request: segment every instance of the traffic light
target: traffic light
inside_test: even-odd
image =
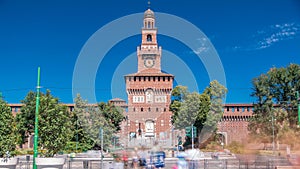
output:
[[[190,126],[185,128],[186,136],[191,138],[192,136],[192,127]],[[197,129],[194,125],[193,127],[193,137],[195,138],[197,135]]]

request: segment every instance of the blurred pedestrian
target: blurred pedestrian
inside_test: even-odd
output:
[[[132,153],[132,165],[134,169],[138,169],[138,149],[139,148],[135,147],[133,152]]]

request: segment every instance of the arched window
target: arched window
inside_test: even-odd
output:
[[[150,42],[152,41],[152,37],[149,33],[147,36],[147,41]]]

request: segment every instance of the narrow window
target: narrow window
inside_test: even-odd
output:
[[[141,108],[141,112],[143,112],[143,108]]]
[[[152,42],[152,37],[149,33],[147,36],[147,42]]]

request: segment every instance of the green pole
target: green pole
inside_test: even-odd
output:
[[[300,104],[299,95],[299,91],[296,91],[297,100],[298,108],[298,124],[300,127]]]
[[[37,86],[36,103],[35,119],[35,123],[34,138],[34,148],[33,165],[33,169],[36,169],[37,167],[35,161],[35,159],[38,155],[38,123],[39,107],[40,91],[40,67],[38,67],[38,71]]]

